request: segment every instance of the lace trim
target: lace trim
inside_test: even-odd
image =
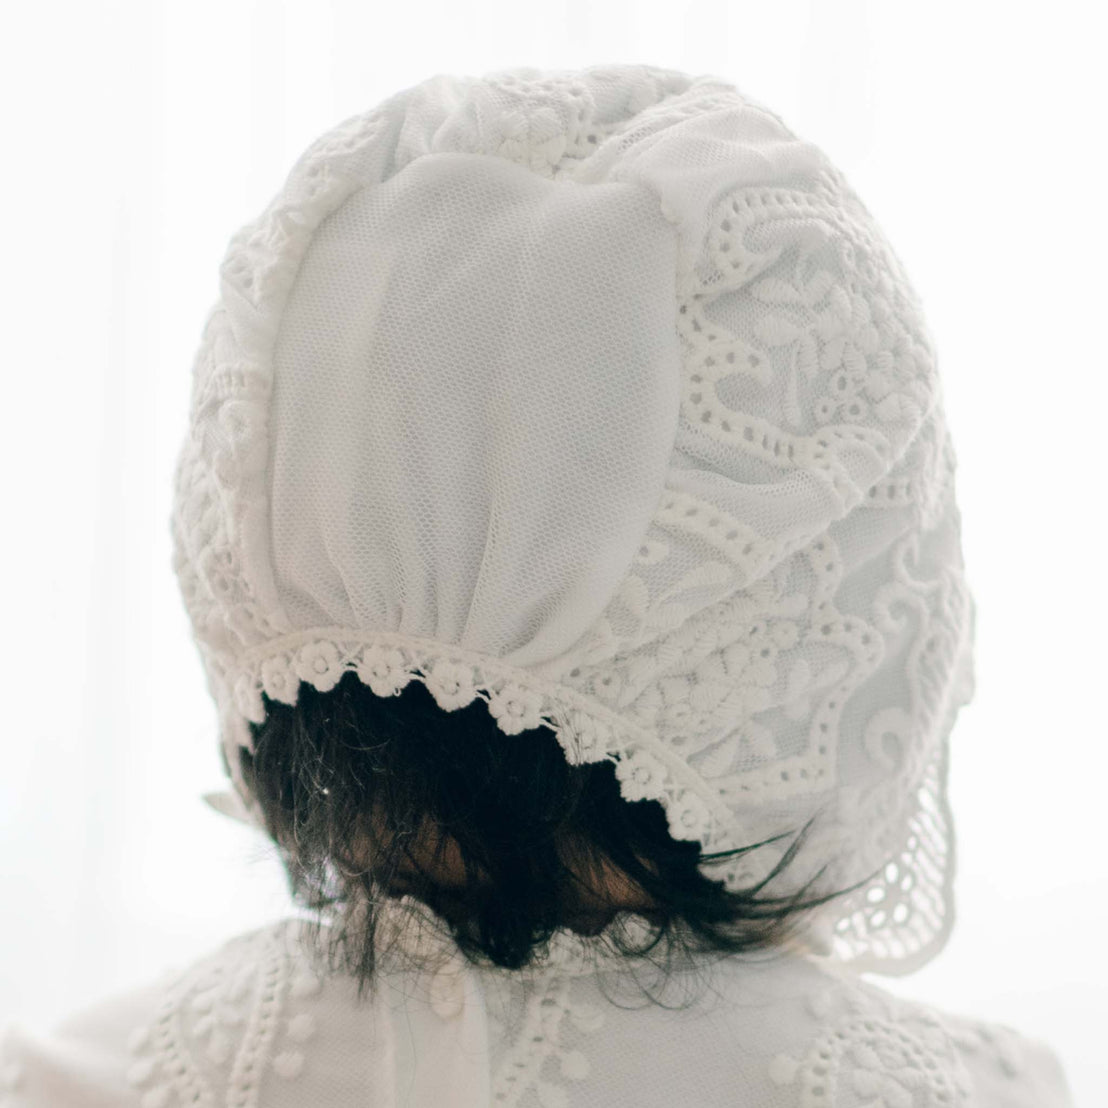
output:
[[[125,1047],[111,1060],[140,1108],[170,1108],[174,1105],[258,1107],[263,1089],[282,1102],[310,1103],[338,1080],[357,1094],[362,1076],[357,1065],[336,1071],[325,1040],[328,1023],[368,1018],[346,980],[317,972],[301,943],[298,920],[290,918],[238,937],[170,979],[159,1002],[127,1036]],[[845,972],[827,969],[821,985],[796,996],[787,988],[765,994],[787,1037],[749,1055],[779,1095],[804,1108],[849,1104],[886,1108],[955,1108],[972,1104],[981,1078],[1007,1103],[1070,1104],[1058,1064],[1012,1028],[957,1016],[888,994]],[[604,1063],[597,1034],[607,1024],[613,998],[601,1005],[562,972],[543,973],[525,983],[523,1019],[515,1021],[513,1008],[489,1005],[490,1042],[506,1046],[491,1075],[491,1102],[501,1108],[513,1108],[532,1090],[544,1106],[570,1103],[560,1078],[579,1082]],[[0,1042],[0,1103],[50,1101],[49,1089],[20,1054],[18,1038]],[[436,971],[406,979],[406,993],[447,1021],[458,1018],[466,999],[455,964],[446,975]],[[746,1010],[756,1020],[766,1013],[760,1005]],[[769,983],[788,984],[774,972]],[[499,971],[518,980],[522,971]],[[742,991],[744,978],[729,978]]]
[[[316,1034],[315,1018],[307,1010],[283,1019],[291,1000],[316,996],[324,986],[321,980],[306,969],[295,970],[286,941],[296,934],[297,920],[288,920],[241,937],[197,965],[191,966],[169,986],[152,1023],[133,1028],[126,1047],[134,1059],[126,1073],[127,1084],[141,1092],[141,1108],[169,1108],[175,1091],[179,1103],[214,1108],[217,1103],[232,1108],[257,1108],[263,1079],[269,1070],[285,1081],[296,1079],[305,1065],[304,1044]]]
[[[947,791],[949,752],[946,743],[941,743],[928,764],[915,795],[916,803],[909,810],[900,842],[885,855],[889,859],[870,882],[841,902],[832,930],[831,945],[838,957],[853,964],[861,972],[911,974],[941,951],[949,939],[956,917],[953,885],[956,872],[956,844]],[[956,712],[958,700],[955,696],[947,712]]]
[[[548,1062],[557,1059],[561,1076],[576,1081],[586,1078],[592,1070],[589,1058],[580,1049],[569,1049],[562,1043],[562,1032],[567,1019],[579,1030],[593,1033],[605,1023],[604,1014],[596,1007],[570,1002],[571,981],[563,977],[550,977],[529,997],[523,1025],[507,1055],[499,1066],[492,1089],[493,1103],[504,1108],[514,1108],[525,1093],[533,1089],[542,1105],[568,1105],[569,1101],[564,1090],[542,1074]]]
[[[570,763],[575,765],[605,760],[614,761],[622,795],[628,800],[655,799],[663,802],[674,838],[700,841],[717,850],[732,814],[720,798],[680,756],[647,731],[635,727],[628,719],[567,688],[481,654],[397,633],[352,634],[338,627],[299,632],[279,638],[243,654],[243,669],[233,683],[235,703],[248,720],[261,724],[266,718],[261,694],[291,706],[296,703],[301,680],[323,693],[333,689],[346,671],[353,671],[377,696],[395,696],[413,679],[422,681],[442,708],[449,712],[482,698],[500,730],[512,735],[543,725],[553,730]]]
[[[311,1053],[333,979],[310,964],[301,940],[299,919],[287,919],[240,937],[186,970],[170,984],[151,1022],[132,1028],[126,1046],[131,1059],[124,1080],[140,1095],[142,1108],[168,1108],[176,1102],[210,1108],[218,1104],[243,1108],[258,1108],[263,1083],[274,1078],[285,1084],[319,1071],[319,1058]],[[588,1075],[591,1063],[582,1051],[565,1047],[561,1034],[567,1018],[579,1031],[594,1031],[605,1022],[601,1008],[569,1000],[574,974],[590,971],[602,948],[596,938],[576,937],[567,932],[555,934],[547,957],[529,971],[484,970],[513,978],[528,976],[531,989],[523,1025],[504,1029],[509,1048],[492,1075],[493,1103],[508,1108],[533,1089],[548,1103],[560,1103],[565,1092],[542,1071],[556,1059],[562,1077],[578,1081]],[[443,1021],[457,1017],[462,1003],[457,949],[439,921],[420,903],[407,896],[391,903],[382,920],[386,929],[393,928],[392,942],[408,952],[441,953],[441,967],[419,971],[432,1009]],[[612,952],[611,959],[626,973],[635,962]]]

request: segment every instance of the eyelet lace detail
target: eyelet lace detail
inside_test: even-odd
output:
[[[141,1092],[141,1108],[164,1108],[176,1102],[205,1108],[257,1108],[262,1078],[270,1071],[282,1080],[294,1080],[304,1067],[303,1044],[313,1037],[316,1023],[308,1010],[288,1017],[289,1005],[320,992],[320,980],[302,969],[296,976],[284,946],[285,924],[236,939],[216,955],[183,973],[168,989],[151,1023],[134,1028],[127,1045],[133,1060],[126,1074],[128,1084]]]
[[[592,1068],[590,1060],[582,1050],[568,1047],[563,1041],[563,1029],[567,1020],[578,1030],[586,1033],[597,1031],[605,1022],[604,1012],[596,1006],[571,1000],[572,978],[547,976],[528,998],[525,1017],[510,1048],[500,1064],[492,1088],[492,1103],[498,1108],[514,1108],[526,1094],[533,1092],[542,1108],[567,1108],[571,1101],[560,1080],[580,1081],[587,1078]],[[557,1062],[557,1075],[549,1073],[551,1062]]]
[[[685,1050],[722,1017],[724,1040],[742,1049],[704,1054],[695,1062],[750,1090],[756,1102],[817,1108],[964,1108],[981,1103],[1044,1107],[1072,1104],[1060,1064],[1052,1052],[1005,1026],[965,1018],[902,999],[857,978],[852,972],[799,958],[720,964],[709,991],[698,988],[693,1025],[664,1006],[627,1007],[593,976],[578,956],[593,941],[566,934],[546,962],[533,971],[483,969],[464,992],[485,1007],[491,1104],[504,1108],[526,1105],[566,1108],[578,1087],[590,1103],[599,1099],[589,1080],[605,1080],[604,1064],[632,1041],[675,1062],[674,1083],[690,1079]],[[126,996],[90,1011],[56,1043],[14,1033],[0,1040],[0,1103],[55,1104],[60,1079],[76,1103],[97,1102],[113,1072],[140,1108],[216,1107],[363,1101],[380,1068],[366,1069],[366,1056],[381,1056],[383,1070],[396,1063],[387,1036],[413,1033],[411,1003],[447,1024],[459,1018],[467,1000],[457,989],[458,952],[441,923],[425,930],[414,926],[413,911],[430,921],[427,908],[406,897],[385,915],[403,949],[430,957],[416,972],[385,956],[386,980],[362,1001],[349,978],[320,969],[301,941],[300,920],[286,919],[238,937],[165,979],[161,991]],[[634,962],[618,955],[609,966],[625,982],[637,977]],[[439,956],[451,973],[438,989]],[[135,1022],[128,1034],[118,1016],[126,1011]],[[349,1032],[362,1049],[341,1050]],[[107,1027],[119,1027],[119,1041],[105,1039]],[[417,1038],[411,1064],[423,1063]]]
[[[938,1014],[923,1006],[899,1002],[889,995],[860,987],[845,993],[828,991],[812,997],[808,1003],[809,1014],[819,1020],[819,1030],[802,1056],[779,1054],[770,1062],[769,1073],[774,1084],[797,1088],[797,1108],[830,1108],[834,1105],[852,1105],[888,1108],[954,1108],[971,1103],[972,1082],[950,1033]]]
[[[171,980],[151,1020],[134,1028],[128,1037],[126,1083],[140,1094],[142,1108],[168,1108],[177,1103],[207,1108],[258,1108],[263,1083],[276,1079],[281,1084],[296,1081],[318,1064],[312,1053],[323,1012],[335,1001],[326,995],[332,978],[319,975],[296,945],[298,921],[287,920],[236,939]],[[575,974],[587,971],[585,949],[594,950],[597,944],[563,931],[556,936],[547,957],[530,974],[526,1015],[521,1027],[503,1029],[509,1044],[493,1075],[493,1103],[508,1108],[529,1092],[536,1092],[543,1104],[566,1104],[565,1093],[548,1067],[556,1061],[561,1079],[581,1080],[591,1068],[584,1053],[561,1044],[562,1027],[567,1016],[578,1030],[595,1030],[605,1022],[603,1012],[594,1005],[569,1000]],[[387,909],[382,920],[402,949],[453,965],[458,955],[448,935],[413,898],[402,898]],[[456,1015],[447,997],[436,998],[432,975],[428,1002],[443,1019]],[[416,930],[417,919],[432,926]],[[616,960],[622,967],[630,964],[621,955]],[[12,1088],[17,1083],[12,1064]]]

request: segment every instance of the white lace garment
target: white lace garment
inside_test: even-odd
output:
[[[475,967],[456,957],[419,971],[397,951],[389,952],[379,984],[359,1003],[354,978],[320,971],[304,942],[300,920],[287,919],[232,939],[213,953],[153,984],[98,1003],[42,1036],[10,1024],[0,1042],[0,1107],[13,1108],[511,1108],[1062,1108],[1072,1103],[1059,1063],[1048,1047],[1005,1027],[957,1017],[895,997],[828,959],[792,952],[680,961],[664,986],[649,963],[618,961],[613,953],[591,964],[584,954],[595,947],[562,932],[543,966],[527,972]],[[637,981],[663,1003],[649,1001]]]
[[[439,74],[332,128],[303,153],[269,207],[232,238],[194,366],[189,428],[175,476],[174,564],[220,716],[223,758],[244,805],[254,805],[238,761],[269,700],[295,704],[303,681],[326,693],[350,670],[380,697],[421,679],[447,712],[482,698],[505,734],[548,726],[573,764],[612,762],[626,801],[658,800],[674,836],[713,854],[773,839],[708,874],[733,889],[757,887],[808,820],[818,821],[783,880],[852,889],[806,935],[810,950],[682,966],[658,1006],[633,986],[643,968],[607,959],[598,972],[567,932],[539,973],[395,964],[362,1003],[350,977],[316,972],[294,920],[242,936],[175,976],[96,1006],[41,1037],[12,1027],[0,1058],[1,1108],[508,1108],[1059,1108],[1071,1102],[1050,1050],[1011,1032],[901,1001],[860,979],[862,969],[908,973],[936,956],[953,927],[954,835],[946,794],[948,733],[973,692],[974,603],[964,575],[954,469],[934,342],[904,267],[843,173],[775,114],[718,77],[631,65],[548,72],[522,66],[476,78]]]

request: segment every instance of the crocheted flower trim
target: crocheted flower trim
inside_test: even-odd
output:
[[[614,761],[622,795],[629,800],[651,799],[663,802],[673,837],[683,840],[700,840],[709,849],[719,849],[731,812],[682,758],[649,733],[590,698],[482,655],[397,633],[353,635],[337,628],[305,631],[273,640],[244,656],[241,669],[233,683],[234,703],[244,718],[259,725],[266,719],[262,694],[272,700],[294,706],[302,681],[323,693],[333,689],[345,673],[351,671],[379,697],[398,695],[412,680],[422,680],[440,707],[451,712],[481,698],[501,731],[512,735],[544,725],[554,731],[570,765]]]

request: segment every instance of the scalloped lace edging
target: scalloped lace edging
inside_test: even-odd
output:
[[[542,726],[552,729],[571,765],[611,760],[625,800],[656,799],[665,807],[671,834],[680,840],[700,840],[708,850],[728,849],[719,830],[728,824],[729,810],[687,763],[648,732],[582,694],[512,666],[458,647],[447,647],[398,633],[349,634],[336,629],[302,631],[270,642],[245,656],[243,669],[233,680],[234,703],[246,719],[257,724],[266,719],[262,695],[290,706],[296,703],[302,680],[321,692],[333,690],[346,672],[353,671],[377,696],[397,696],[413,679],[422,681],[440,707],[449,712],[483,699],[498,727],[509,735]]]

